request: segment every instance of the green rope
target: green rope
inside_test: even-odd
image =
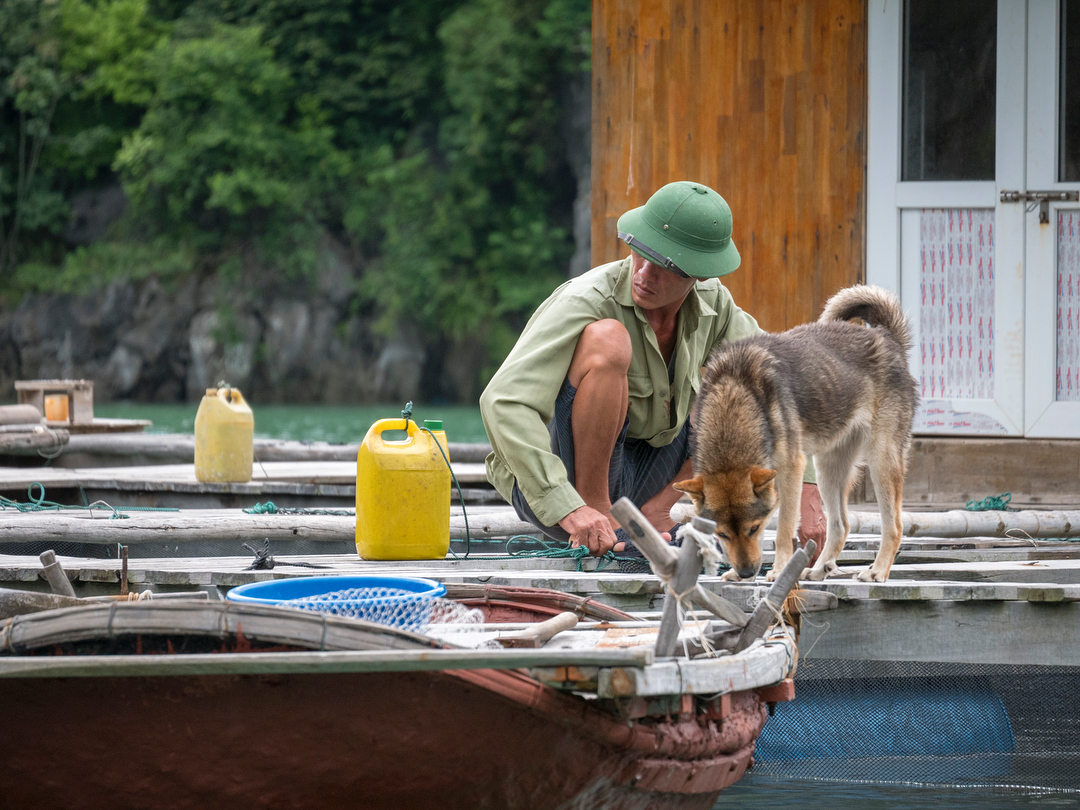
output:
[[[965,505],[965,509],[969,511],[1017,511],[1009,506],[1011,499],[1011,493],[1007,492],[997,496],[989,496],[981,500],[974,500],[968,501]]]
[[[506,555],[492,555],[484,559],[510,559],[533,558],[556,559],[573,559],[576,563],[576,571],[580,572],[584,571],[584,560],[590,556],[589,549],[585,546],[580,546],[576,548],[554,544],[548,541],[529,535],[515,535],[507,540],[505,545]],[[636,560],[637,558],[618,557],[610,551],[598,558],[597,571],[601,571],[608,567],[611,563],[626,560]],[[514,550],[510,548],[512,543],[525,540],[540,544],[541,548]]]
[[[271,500],[265,503],[257,503],[252,507],[241,510],[248,514],[263,515],[321,515],[344,516],[355,516],[355,512],[348,510],[337,510],[314,508],[300,508],[278,507]]]
[[[92,512],[94,508],[105,508],[112,511],[112,519],[125,519],[130,516],[122,513],[131,511],[146,512],[178,512],[179,508],[137,506],[131,507],[115,507],[101,500],[83,505],[67,505],[45,500],[45,489],[41,483],[33,482],[28,488],[28,503],[22,503],[0,496],[0,510],[14,509],[22,513],[55,512],[75,510]],[[35,496],[35,486],[38,490]]]

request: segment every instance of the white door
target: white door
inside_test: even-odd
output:
[[[1027,189],[1028,204],[1014,203],[1025,212],[1026,332],[1025,433],[1033,437],[1080,437],[1080,201],[1080,17],[1080,0],[1028,0]]]
[[[870,6],[867,281],[898,290],[916,332],[911,364],[923,397],[915,426],[916,434],[1080,436],[1080,375],[1080,310],[1080,217],[1075,203],[1040,200],[1080,186],[1061,173],[1075,170],[1067,155],[1080,122],[1069,123],[1069,44],[1080,22],[1080,0],[954,0],[910,0]],[[1049,223],[1039,224],[1040,209],[1048,210]]]

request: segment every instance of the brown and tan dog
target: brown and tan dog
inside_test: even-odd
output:
[[[754,578],[761,567],[761,532],[772,511],[779,505],[775,560],[768,579],[772,579],[793,553],[800,508],[801,484],[807,456],[814,456],[819,488],[828,521],[825,547],[815,565],[803,575],[816,580],[833,573],[848,532],[847,499],[860,459],[868,465],[882,515],[883,537],[873,565],[856,576],[863,581],[886,581],[900,543],[902,491],[911,439],[911,426],[918,399],[917,386],[906,365],[911,332],[898,300],[892,293],[878,287],[856,286],[839,291],[828,303],[819,321],[781,333],[756,336],[719,348],[707,363],[693,413],[695,478],[674,484],[692,497],[696,513],[716,521],[719,542],[732,567],[727,578]]]

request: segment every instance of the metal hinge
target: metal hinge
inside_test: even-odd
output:
[[[1031,203],[1025,210],[1029,212],[1034,210],[1037,205],[1039,209],[1039,220],[1041,224],[1049,224],[1049,202],[1075,202],[1080,201],[1080,191],[1019,191],[1001,190],[1000,195],[1000,202],[1027,202]]]

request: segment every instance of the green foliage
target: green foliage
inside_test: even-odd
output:
[[[296,279],[314,274],[319,240],[326,231],[348,243],[364,268],[355,308],[376,313],[387,332],[403,321],[420,325],[433,340],[483,340],[497,360],[536,304],[563,278],[572,246],[568,228],[575,188],[559,129],[562,92],[573,75],[588,68],[590,1],[582,0],[7,0],[0,4],[0,250],[0,273],[12,274],[19,229],[29,241],[16,286],[75,291],[124,275],[153,273],[170,277],[206,267],[228,280],[244,255]],[[105,243],[72,249],[57,240],[73,193],[114,181],[118,175],[130,200],[125,222]]]
[[[148,65],[155,89],[139,128],[125,139],[113,165],[125,180],[125,188],[134,205],[164,227],[179,227],[193,219],[212,226],[217,218],[202,216],[214,208],[232,215],[229,225],[243,229],[254,224],[253,214],[272,214],[286,219],[304,214],[314,195],[306,179],[328,145],[330,133],[319,121],[317,105],[312,99],[293,99],[290,73],[274,60],[272,49],[263,43],[259,27],[241,27],[214,23],[208,36],[178,41],[162,41],[149,56]]]
[[[177,244],[165,236],[147,243],[129,242],[105,242],[76,248],[66,255],[59,269],[33,262],[20,264],[14,279],[14,286],[21,290],[83,294],[116,280],[127,279],[135,280],[154,276],[166,281],[180,278],[192,271],[197,260],[195,251],[189,246]]]
[[[567,226],[574,185],[562,156],[564,149],[558,134],[558,92],[568,75],[551,66],[581,66],[581,27],[587,31],[587,11],[572,24],[555,25],[551,16],[566,6],[566,1],[472,0],[457,7],[437,32],[445,53],[445,94],[451,108],[441,120],[435,148],[422,148],[411,141],[400,159],[367,175],[367,181],[383,204],[378,221],[380,256],[369,270],[362,290],[379,302],[389,323],[409,315],[456,338],[471,334],[485,338],[494,352],[503,344],[493,318],[520,316],[532,310],[563,277],[572,248]],[[372,221],[356,216],[346,222],[372,227]]]
[[[41,153],[50,136],[57,103],[70,92],[71,78],[62,70],[59,57],[58,14],[55,4],[28,0],[5,0],[0,6],[0,274],[7,274],[17,261],[22,232],[43,229],[55,231],[66,213],[64,201],[51,186],[50,178],[39,173]]]

